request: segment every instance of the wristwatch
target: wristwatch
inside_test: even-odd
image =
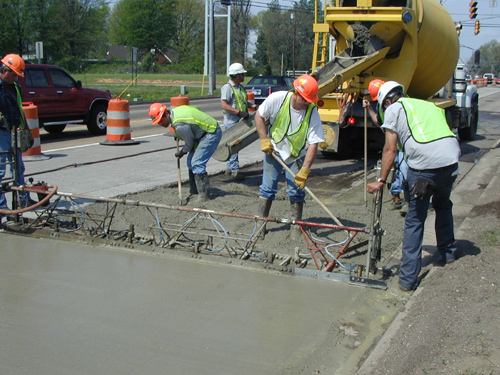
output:
[[[380,178],[377,179],[378,182],[382,182],[384,185],[386,182],[386,181]]]

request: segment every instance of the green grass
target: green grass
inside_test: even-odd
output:
[[[208,78],[201,75],[189,74],[139,74],[136,80],[133,83],[131,74],[93,74],[74,74],[73,77],[77,80],[81,80],[84,87],[106,90],[110,91],[114,98],[119,97],[132,101],[136,98],[140,98],[145,101],[167,101],[173,96],[177,96],[181,94],[181,86],[185,86],[186,96],[190,98],[208,97]],[[216,85],[218,88],[214,90],[213,97],[220,97],[220,87],[228,81],[228,77],[219,74],[216,78]],[[252,77],[247,77],[245,82],[249,81]]]

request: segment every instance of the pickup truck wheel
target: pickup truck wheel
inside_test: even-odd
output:
[[[61,124],[63,125],[43,125],[44,130],[51,134],[58,134],[63,132],[66,126],[66,124]]]
[[[107,117],[107,107],[104,105],[96,105],[91,111],[88,124],[87,125],[89,132],[95,135],[106,135]]]

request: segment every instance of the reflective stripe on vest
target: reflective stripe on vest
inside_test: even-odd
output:
[[[286,136],[290,146],[292,156],[297,157],[305,146],[307,137],[312,110],[316,107],[315,104],[309,104],[303,121],[294,131],[287,135],[291,122],[291,117],[290,113],[291,109],[291,98],[294,94],[289,91],[275,118],[270,130],[270,134],[273,140],[277,143],[281,142],[285,136]]]
[[[444,110],[429,102],[423,100],[407,98],[401,98],[397,101],[402,104],[406,113],[408,125],[412,136],[417,143],[429,143],[441,139],[449,137],[456,137],[447,124]]]
[[[217,120],[201,111],[197,107],[186,105],[181,106],[177,107],[171,111],[172,125],[175,130],[175,125],[178,123],[184,123],[196,125],[200,127],[203,130],[209,133],[213,133],[216,131],[218,124]]]
[[[234,86],[230,84],[230,85],[232,89],[236,100],[237,108],[238,110],[243,112],[248,110],[247,109],[247,102],[248,102],[246,90],[240,90],[244,87],[240,85],[238,91]]]

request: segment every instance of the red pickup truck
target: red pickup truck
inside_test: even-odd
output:
[[[50,133],[59,133],[63,131],[67,124],[81,123],[86,124],[89,131],[95,135],[106,135],[107,115],[108,103],[112,96],[110,92],[96,89],[83,88],[81,81],[77,81],[68,73],[60,67],[42,64],[26,64],[25,77],[19,77],[18,83],[21,87],[23,102],[33,102],[38,108],[39,125]]]

